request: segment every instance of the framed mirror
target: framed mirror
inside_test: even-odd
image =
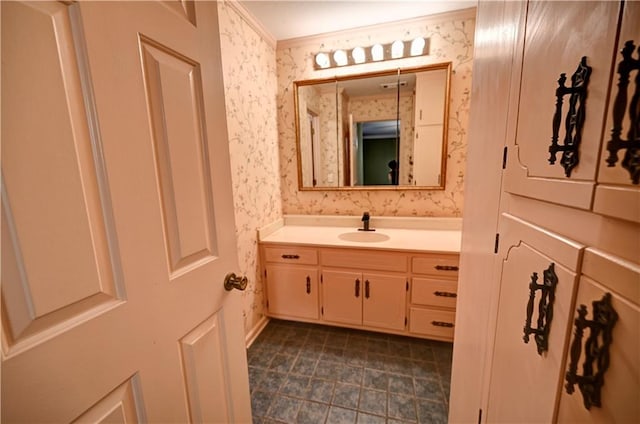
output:
[[[336,77],[327,79],[294,81],[294,96],[299,190],[393,190],[402,189],[441,190],[445,187],[446,158],[451,62],[419,67]]]

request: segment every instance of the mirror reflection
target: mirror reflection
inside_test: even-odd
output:
[[[346,76],[329,79],[300,81],[295,82],[295,93],[299,189],[396,189],[400,188],[443,189],[445,172],[450,68],[450,63],[415,68]]]

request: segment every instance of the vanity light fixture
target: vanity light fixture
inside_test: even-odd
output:
[[[361,47],[359,46],[349,50],[341,49],[329,52],[320,52],[315,55],[315,62],[314,66],[316,70],[360,64],[411,57],[423,56],[429,54],[429,40],[422,37],[417,37],[412,40],[407,41],[397,40],[391,43],[383,44],[377,44],[367,47]]]

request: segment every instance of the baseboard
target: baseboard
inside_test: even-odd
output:
[[[263,316],[256,324],[248,333],[245,338],[246,349],[248,349],[255,340],[263,330],[269,322],[269,318],[267,316]]]

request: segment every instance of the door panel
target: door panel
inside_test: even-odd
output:
[[[613,257],[594,249],[588,249],[585,253],[585,262],[574,309],[574,317],[578,317],[575,311],[580,305],[585,305],[587,309],[586,320],[593,320],[593,302],[601,300],[606,293],[611,293],[611,305],[619,316],[612,330],[612,341],[609,347],[608,369],[604,372],[600,407],[592,406],[589,411],[585,407],[580,389],[576,386],[574,394],[568,395],[563,384],[559,407],[558,422],[611,422],[640,422],[640,403],[637,398],[640,391],[640,367],[637,360],[640,355],[640,293],[638,289],[640,278],[640,267],[636,264]],[[585,359],[585,342],[590,334],[590,329],[584,329],[582,352],[577,365],[577,375],[583,375]],[[628,300],[621,297],[620,294],[628,296]],[[571,343],[576,335],[572,334]],[[569,365],[567,359],[566,371]],[[596,372],[598,367],[593,367]]]
[[[640,223],[640,188],[637,184],[633,185],[630,172],[622,166],[627,150],[623,149],[616,153],[618,159],[614,166],[610,166],[607,162],[609,155],[607,148],[607,142],[612,139],[612,130],[614,126],[614,113],[617,108],[621,109],[622,115],[620,138],[624,140],[629,140],[635,136],[636,141],[640,138],[639,127],[632,131],[630,115],[633,95],[638,92],[640,70],[636,69],[630,72],[628,85],[622,92],[625,98],[616,109],[616,101],[618,97],[620,80],[620,74],[616,72],[611,81],[611,92],[598,175],[598,184],[595,194],[593,210],[598,213]],[[628,41],[633,41],[636,49],[630,56],[636,60],[640,59],[637,48],[640,44],[640,2],[625,2],[617,52],[615,60],[617,70],[623,58],[620,53]],[[634,170],[633,161],[631,157],[629,169]],[[637,161],[636,159],[635,172],[637,172]],[[639,120],[636,116],[636,127]]]
[[[224,275],[237,268],[232,200],[216,2],[183,3],[186,13],[157,2],[2,3],[2,165],[3,181],[2,288],[3,321],[2,382],[2,422],[138,421],[145,422],[189,422],[197,419],[251,422],[247,369],[240,295],[223,290]]]
[[[323,270],[322,296],[323,302],[323,321],[349,324],[362,325],[362,299],[364,295],[364,284],[361,273],[355,272]]]
[[[515,145],[509,149],[505,185],[508,192],[585,209],[590,209],[591,205],[606,104],[606,99],[611,67],[611,52],[615,42],[619,2],[530,2],[528,6],[522,65],[522,74]],[[579,152],[579,164],[573,169],[569,178],[565,176],[565,170],[560,164],[562,152],[557,154],[555,165],[549,165],[549,147],[551,143],[553,118],[556,107],[555,93],[561,73],[565,73],[567,78],[566,86],[571,87],[571,76],[576,70],[583,56],[587,57],[587,65],[593,68],[589,80],[585,105],[585,118]],[[569,106],[569,98],[565,95],[558,141],[562,146],[565,135],[565,120]]]
[[[399,330],[403,330],[405,326],[406,308],[406,278],[402,276],[393,276],[377,274],[364,274],[364,294],[362,311],[362,324],[366,326]]]
[[[60,331],[74,321],[83,320],[121,302],[125,295],[120,275],[119,263],[110,250],[116,243],[110,223],[109,198],[104,192],[105,177],[96,160],[102,153],[90,135],[90,122],[86,119],[94,105],[84,103],[81,72],[87,69],[78,62],[82,60],[81,41],[74,38],[74,26],[79,24],[68,6],[58,3],[33,3],[28,5],[11,2],[3,7],[3,61],[13,65],[3,67],[2,125],[3,153],[2,174],[2,264],[8,278],[3,278],[2,291],[6,317],[3,321],[5,340],[5,354],[12,354]],[[25,101],[21,99],[40,99],[45,97],[45,101]],[[20,42],[11,44],[9,38]]]
[[[207,142],[203,119],[202,84],[199,64],[146,37],[141,37],[141,48],[143,56],[143,74],[153,134],[159,190],[162,194],[164,230],[171,272],[178,275],[188,270],[199,262],[212,260],[216,253],[214,249],[216,239],[214,223],[213,204],[210,182],[210,166],[207,154]]]
[[[566,337],[572,314],[572,302],[577,281],[576,271],[581,258],[582,246],[508,215],[503,215],[501,249],[501,255],[503,259],[495,344],[491,370],[487,416],[487,422],[553,422],[557,393],[562,377],[563,358],[566,351]],[[540,352],[533,334],[525,344],[523,328],[527,319],[530,283],[543,284],[545,270],[554,269],[557,280],[555,299],[552,305],[552,319],[549,325],[548,348]],[[539,316],[539,306],[542,295],[538,289],[531,305],[531,327],[540,329]]]
[[[267,297],[269,301],[268,309],[271,314],[287,317],[293,317],[313,319],[318,319],[319,297],[317,269],[313,267],[296,267],[288,265],[267,265]]]

